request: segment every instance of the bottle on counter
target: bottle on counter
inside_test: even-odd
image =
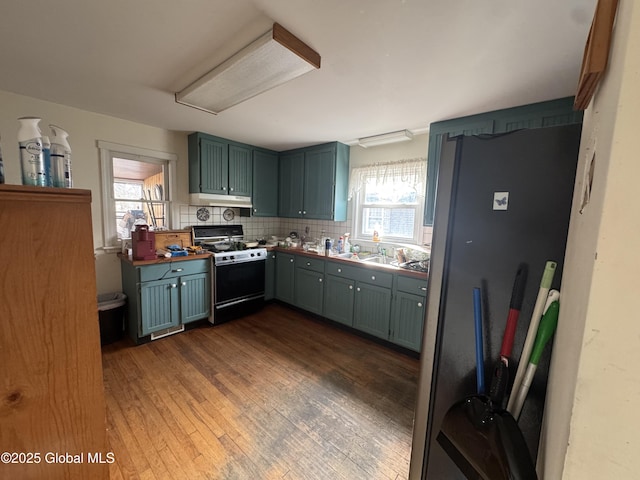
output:
[[[63,129],[55,125],[49,125],[52,131],[51,144],[51,158],[53,177],[53,187],[69,188],[73,187],[71,165],[71,148],[67,139],[69,134]]]
[[[42,146],[42,137],[40,129],[38,125],[41,119],[37,117],[23,117],[18,119],[20,126],[18,132],[18,140],[19,146],[22,177],[22,184],[34,186],[47,186],[46,171]]]
[[[344,241],[342,236],[340,236],[338,242],[337,247],[337,251],[339,254],[344,252],[343,247],[344,249]]]

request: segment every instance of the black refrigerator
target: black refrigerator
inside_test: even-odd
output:
[[[473,313],[473,289],[480,286],[483,291],[483,313],[485,378],[490,382],[493,365],[498,359],[516,271],[521,264],[527,264],[528,272],[525,293],[514,344],[512,358],[519,360],[546,262],[552,260],[558,263],[552,288],[560,289],[580,140],[581,125],[564,126],[521,130],[501,135],[462,136],[451,139],[442,147],[441,170],[450,172],[438,179],[438,201],[445,195],[449,206],[437,213],[435,228],[446,227],[446,241],[440,245],[434,244],[431,261],[439,261],[443,265],[439,298],[428,300],[439,302],[434,361],[427,425],[423,478],[455,480],[466,478],[436,440],[445,413],[456,402],[476,392],[476,370]],[[543,412],[551,348],[547,345],[518,423],[535,464]]]

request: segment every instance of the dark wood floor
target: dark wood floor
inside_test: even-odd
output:
[[[408,476],[412,426],[419,361],[275,303],[259,313],[214,327],[204,326],[141,346],[133,346],[126,340],[105,347],[103,357],[109,439],[117,462],[111,466],[111,478],[184,479],[404,479]]]

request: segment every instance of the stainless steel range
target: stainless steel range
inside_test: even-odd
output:
[[[212,323],[217,324],[257,311],[264,305],[266,248],[262,247],[258,248],[244,249],[244,235],[242,225],[210,225],[208,226],[192,226],[194,244],[203,248],[213,253],[213,310]]]

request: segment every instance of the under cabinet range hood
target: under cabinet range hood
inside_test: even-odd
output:
[[[190,205],[214,206],[221,207],[252,208],[251,197],[217,194],[195,193],[191,193],[189,201]]]

